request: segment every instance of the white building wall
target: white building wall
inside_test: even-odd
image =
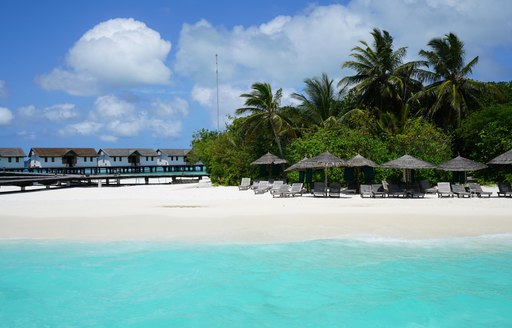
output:
[[[92,157],[88,156],[86,157],[78,156],[77,159],[76,163],[74,167],[80,168],[81,167],[96,167],[97,165],[97,157]]]
[[[160,165],[184,165],[188,164],[185,160],[185,156],[168,156],[162,153],[160,153],[157,164]]]
[[[39,156],[34,154],[30,157],[29,164],[29,168],[60,168],[69,167],[65,164],[64,164],[61,156],[55,156],[51,157]],[[77,156],[76,163],[73,167],[79,168],[84,167],[96,167],[98,162],[96,157],[92,157],[92,158],[88,156],[86,159],[82,156]]]
[[[62,162],[62,157],[41,157],[37,155],[33,154],[31,155],[29,162],[29,167],[32,168],[61,168],[64,166]]]
[[[0,169],[4,168],[9,169],[23,169],[24,167],[24,158],[22,157],[0,157]]]
[[[115,156],[115,160],[114,161],[114,157],[111,157],[105,154],[100,154],[98,157],[98,167],[102,167],[121,166],[131,166],[131,165],[128,161],[128,157],[123,157]]]
[[[158,161],[159,157],[157,156],[140,156],[140,165],[143,166],[147,165],[148,166],[154,166],[158,165]]]

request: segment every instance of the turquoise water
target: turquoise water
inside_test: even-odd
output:
[[[264,245],[197,245],[141,242],[84,243],[0,241],[0,327],[512,327],[512,236],[416,242],[336,240]]]

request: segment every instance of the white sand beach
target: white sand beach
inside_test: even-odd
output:
[[[292,198],[272,198],[271,194],[256,195],[251,191],[239,191],[237,187],[200,187],[196,184],[171,185],[172,184],[113,187],[71,188],[0,194],[0,239],[53,239],[87,241],[150,240],[189,242],[247,242],[252,243],[285,242],[338,238],[374,238],[425,239],[503,234],[512,234],[512,199],[497,198],[495,189],[483,188],[495,191],[492,198],[440,199],[435,195],[429,195],[424,199],[363,199],[356,195],[347,195],[333,199],[308,196]],[[1,192],[20,188],[2,187]]]

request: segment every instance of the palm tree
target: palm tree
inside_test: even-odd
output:
[[[336,92],[334,85],[334,81],[330,79],[327,74],[323,73],[321,78],[305,79],[304,82],[306,86],[304,90],[305,95],[296,93],[292,94],[292,97],[302,102],[298,107],[311,123],[320,127],[325,127],[336,121],[342,110],[341,103],[339,100],[339,92]]]
[[[357,46],[352,49],[352,56],[354,60],[345,62],[342,67],[354,70],[356,74],[342,79],[339,84],[354,85],[355,92],[359,99],[359,104],[369,109],[377,109],[376,114],[378,118],[381,113],[391,113],[402,116],[406,111],[406,104],[413,93],[421,89],[421,82],[417,80],[418,74],[417,68],[423,63],[416,61],[403,63],[406,53],[406,48],[402,47],[396,50],[393,49],[393,38],[388,32],[375,29],[370,33],[374,38],[372,47],[366,41],[360,41],[362,46]]]
[[[271,85],[267,83],[254,83],[251,87],[253,91],[250,93],[245,93],[240,96],[245,99],[245,106],[236,110],[237,115],[249,114],[244,120],[242,124],[246,130],[246,136],[251,137],[270,129],[278,149],[280,155],[283,159],[283,151],[280,137],[281,133],[293,131],[292,123],[286,116],[284,110],[280,107],[280,103],[282,96],[282,89],[278,89],[273,95]]]
[[[478,56],[474,58],[466,64],[465,57],[464,43],[453,33],[449,33],[442,38],[434,38],[427,44],[433,49],[429,51],[421,50],[418,54],[426,59],[425,65],[433,71],[424,70],[421,73],[425,80],[430,83],[425,89],[417,94],[413,99],[430,99],[432,103],[426,109],[428,117],[437,121],[446,129],[460,126],[461,120],[464,116],[468,114],[468,105],[470,101],[476,101],[476,96],[484,90],[485,86],[483,83],[466,78],[478,62]]]

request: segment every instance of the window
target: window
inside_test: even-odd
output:
[[[19,159],[21,158],[17,157],[16,158],[16,163],[19,163]]]
[[[149,161],[149,157],[147,155],[146,157],[146,161]]]
[[[115,163],[116,161],[116,157],[114,155],[113,160]]]
[[[55,161],[55,158],[53,156],[51,159],[52,163],[56,162]]]
[[[11,163],[12,162],[12,158],[10,157],[8,157],[8,162]]]
[[[46,157],[44,157],[44,161],[47,162],[48,162],[48,158]]]
[[[84,157],[84,162],[87,162],[87,157]]]
[[[154,156],[152,156],[151,159],[151,161],[154,161]]]
[[[93,157],[90,157],[90,161],[93,162]]]

